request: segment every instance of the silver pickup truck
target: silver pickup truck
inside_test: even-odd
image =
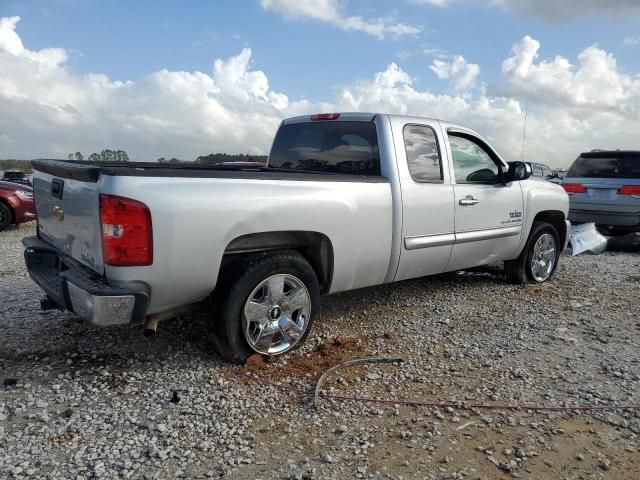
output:
[[[284,119],[278,130],[266,165],[213,166],[142,163],[114,164],[46,160],[34,161],[34,186],[38,223],[37,236],[25,238],[25,259],[31,277],[46,293],[42,308],[63,308],[100,326],[140,322],[148,332],[154,332],[159,321],[177,316],[195,305],[209,301],[212,344],[222,358],[241,363],[253,352],[278,356],[302,343],[319,311],[321,295],[504,261],[506,277],[514,283],[543,282],[552,277],[569,232],[567,193],[559,186],[532,177],[529,163],[504,161],[483,138],[470,129],[438,120],[381,114],[335,113]]]

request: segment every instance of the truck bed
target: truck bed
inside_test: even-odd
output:
[[[215,287],[222,259],[232,242],[252,234],[287,232],[321,233],[329,239],[333,248],[334,264],[342,267],[333,271],[330,286],[331,292],[379,284],[389,275],[392,237],[392,197],[390,180],[382,176],[367,176],[355,174],[314,173],[264,167],[137,163],[94,163],[52,160],[33,161],[35,197],[38,214],[38,238],[72,259],[104,277],[111,287],[139,289],[149,297],[148,315],[204,299]],[[150,265],[114,266],[105,260],[103,249],[105,226],[101,221],[100,199],[104,196],[138,201],[149,208],[152,226],[152,260]]]
[[[350,173],[341,174],[337,173],[299,171],[291,169],[272,168],[267,166],[261,167],[229,165],[213,165],[180,163],[182,164],[163,164],[147,162],[139,162],[117,163],[113,162],[95,163],[80,161],[48,159],[41,159],[32,161],[35,170],[60,178],[65,178],[88,182],[97,182],[100,175],[117,176],[166,177],[197,178],[223,178],[313,181],[350,182],[389,183],[388,179],[382,176],[361,175]]]

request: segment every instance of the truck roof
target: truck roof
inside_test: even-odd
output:
[[[321,113],[291,117],[283,120],[281,125],[285,125],[310,122],[315,121],[345,121],[368,122],[373,121],[376,116],[385,116],[392,122],[397,119],[405,123],[418,123],[426,121],[435,122],[439,123],[443,129],[448,132],[456,132],[466,134],[470,134],[485,142],[495,154],[498,160],[507,166],[507,164],[490,144],[476,131],[468,127],[435,118],[394,114],[363,112],[337,112],[333,113]]]
[[[437,118],[407,115],[391,114],[379,112],[375,113],[369,112],[337,112],[333,113],[324,113],[304,115],[283,119],[283,124],[291,124],[308,122],[316,120],[339,121],[361,121],[368,122],[373,120],[376,116],[381,115],[389,117],[391,119],[402,119],[406,121],[412,121],[426,120],[440,123],[447,128],[472,132],[478,135],[474,130],[468,127]]]

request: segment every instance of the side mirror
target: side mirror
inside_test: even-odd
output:
[[[532,169],[530,164],[526,162],[517,161],[513,162],[509,162],[509,168],[507,174],[507,181],[518,181],[525,180],[531,177],[532,173]]]

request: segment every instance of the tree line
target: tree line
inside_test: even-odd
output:
[[[17,170],[21,171],[25,173],[32,173],[31,163],[29,160],[9,159],[2,159],[0,162],[0,170]]]
[[[232,154],[222,153],[211,153],[211,154],[200,156],[195,159],[195,163],[210,164],[218,164],[230,162],[255,162],[266,163],[268,157],[265,155]]]
[[[231,162],[255,162],[266,163],[268,157],[264,155],[235,154],[221,153],[209,153],[211,154],[198,156],[195,160],[181,160],[174,157],[169,159],[162,157],[158,159],[158,163],[187,163],[210,164],[221,164]]]
[[[181,160],[174,157],[169,159],[162,157],[157,159],[158,163],[186,163],[209,164],[221,164],[231,162],[255,162],[266,163],[268,157],[264,155],[234,154],[221,153],[212,153],[199,156],[193,160]],[[93,163],[104,162],[129,162],[130,159],[126,151],[105,149],[99,153],[92,153],[86,157],[80,152],[70,153],[67,159],[77,161],[84,161]],[[31,160],[11,159],[0,159],[0,170],[18,170],[28,173],[32,173]]]
[[[129,157],[126,151],[122,150],[114,150],[106,149],[102,150],[100,154],[96,153],[91,153],[86,159],[86,161],[94,163],[97,162],[130,162]],[[68,154],[68,160],[85,161],[84,155],[80,151],[73,153]]]
[[[189,163],[212,164],[219,164],[231,162],[255,162],[266,163],[267,159],[266,155],[233,154],[223,153],[209,153],[211,154],[198,156],[195,160],[183,160],[173,157],[169,159],[162,157],[157,159],[157,163]],[[85,158],[81,152],[69,153],[68,160],[95,162],[126,162],[130,161],[129,157],[126,151],[122,150],[111,150],[107,149],[102,151],[100,154],[94,153]]]

